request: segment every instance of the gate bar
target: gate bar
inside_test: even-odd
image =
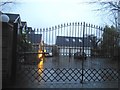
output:
[[[83,71],[84,67],[83,66],[84,65],[84,56],[83,56],[83,59],[82,59],[82,79],[81,82],[83,84],[84,69]],[[84,34],[85,34],[85,22],[83,22],[83,46],[82,47],[83,48],[83,52],[82,53],[84,53]],[[83,55],[84,55],[84,54]]]

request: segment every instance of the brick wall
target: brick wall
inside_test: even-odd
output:
[[[2,89],[2,23],[0,21],[0,89]],[[1,13],[0,12],[0,14],[1,14]]]
[[[13,25],[11,25],[7,23],[2,23],[2,80],[5,82],[9,80],[10,80],[11,76],[11,72],[12,58],[12,51],[13,37]]]

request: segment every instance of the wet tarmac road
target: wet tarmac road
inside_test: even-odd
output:
[[[26,81],[24,78],[24,83],[18,80],[17,86],[16,84],[15,87],[21,87],[38,88],[116,88],[120,85],[118,85],[118,81],[98,81],[96,82],[92,81],[81,83],[80,84],[81,76],[79,80],[74,81],[74,80],[70,82],[68,81],[62,81],[56,82],[58,81],[49,82],[49,80],[45,82],[44,81],[40,82],[39,80],[34,79],[35,77],[35,75],[31,76],[33,73],[39,72],[39,74],[41,73],[42,76],[42,73],[40,72],[39,71],[38,68],[45,69],[53,69],[52,73],[53,72],[55,72],[54,70],[55,68],[55,70],[59,68],[62,69],[71,69],[69,68],[73,69],[78,68],[76,69],[81,69],[82,67],[82,60],[78,60],[73,58],[65,57],[49,57],[47,58],[43,61],[41,62],[37,65],[22,65],[21,69],[26,68],[34,68],[37,70],[35,71],[30,75],[28,71],[29,77],[30,78],[26,77]],[[112,61],[108,59],[98,58],[95,59],[87,58],[88,59],[84,61],[83,66],[84,69],[99,69],[106,68],[117,69],[118,67],[118,63],[116,61]],[[51,78],[54,78],[48,75],[51,75],[51,71],[50,73],[47,73],[47,76]],[[33,78],[32,80],[31,82],[31,78]]]

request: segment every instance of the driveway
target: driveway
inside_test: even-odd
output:
[[[83,60],[75,59],[73,57],[69,58],[70,57],[59,56],[61,57],[49,57],[45,58],[45,60],[39,62],[37,66],[37,64],[31,64],[21,65],[21,69],[18,70],[17,82],[15,86],[13,87],[17,87],[38,88],[102,88],[118,88],[118,81],[110,81],[107,79],[111,78],[111,71],[108,71],[109,74],[103,74],[104,73],[106,73],[106,71],[99,71],[102,73],[97,74],[93,74],[95,73],[89,70],[91,70],[96,69],[94,70],[105,69],[118,69],[118,65],[117,61],[113,61],[105,58],[87,58],[87,60],[84,60],[84,62],[81,61]],[[82,78],[81,74],[82,72],[80,69],[82,68],[82,63],[83,63],[83,68],[86,70],[88,70],[88,73],[86,73],[83,79],[85,80],[85,76],[86,77],[88,81],[84,81],[83,83],[80,83]],[[105,77],[103,76],[106,75],[107,75],[106,80],[106,81],[103,80],[102,82],[101,78]],[[78,71],[73,70],[73,69],[77,69]],[[94,81],[95,78],[99,78],[97,79]],[[70,69],[72,70],[68,71],[66,71]],[[62,71],[62,73],[58,73],[61,71]],[[89,74],[91,76],[86,76]],[[65,71],[62,70],[66,69],[65,70]],[[98,72],[96,71],[95,71],[96,73]],[[113,72],[116,73],[116,72],[117,71]],[[37,69],[40,68],[39,70]],[[45,70],[44,72],[42,71]],[[113,75],[112,78],[114,75],[113,73]],[[52,83],[51,81],[52,79]],[[85,70],[84,72],[85,73]],[[73,72],[75,73],[72,73]],[[117,74],[118,76],[118,73]],[[56,78],[57,77],[59,78]],[[54,79],[55,78],[57,79]],[[77,79],[78,78],[80,79]],[[100,82],[99,80],[100,79]]]

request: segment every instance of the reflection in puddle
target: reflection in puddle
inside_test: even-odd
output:
[[[40,75],[41,76],[43,68],[43,64],[44,58],[42,53],[43,53],[41,46],[40,49],[39,48],[38,53],[41,53],[39,54],[38,55],[38,59],[40,60],[38,64],[38,72]]]
[[[41,59],[43,58],[43,54],[38,54],[38,58]],[[44,52],[40,49],[39,51],[38,49],[38,53],[42,53]]]
[[[38,69],[40,69],[38,70],[43,69],[43,60],[41,60],[38,64]]]
[[[42,57],[41,60],[38,64],[38,73],[40,78],[39,79],[40,81],[42,76],[43,70],[43,65],[44,59]]]

